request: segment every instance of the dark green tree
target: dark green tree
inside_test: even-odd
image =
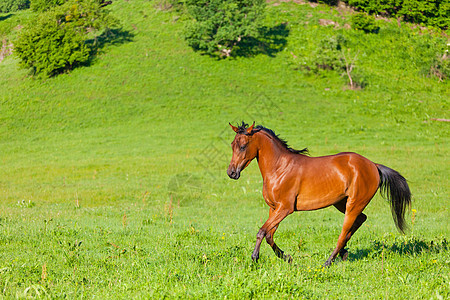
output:
[[[31,0],[31,4],[30,6],[32,10],[38,12],[42,12],[50,9],[56,6],[62,5],[63,4],[67,2],[67,0]]]
[[[0,13],[7,13],[25,9],[29,8],[30,4],[30,0],[0,0]]]
[[[75,67],[87,62],[90,58],[92,52],[93,46],[86,43],[88,39],[95,38],[96,34],[118,23],[116,20],[109,16],[108,11],[103,8],[99,1],[95,0],[71,0],[60,6],[57,6],[39,15],[39,17],[23,29],[15,44],[15,53],[21,60],[20,65],[26,68],[30,68],[34,74],[38,74],[48,77],[71,70]]]
[[[357,13],[353,15],[352,14],[351,20],[353,29],[365,31],[363,32],[367,33],[375,33],[379,31],[380,27],[378,26],[374,17],[365,13]]]
[[[188,43],[194,50],[214,54],[218,53],[222,56],[230,56],[234,47],[247,37],[257,37],[264,13],[265,5],[265,0],[186,0],[187,9],[193,20],[185,27],[185,38]]]
[[[72,0],[27,0],[28,2],[32,1],[31,2],[30,6],[33,11],[39,12],[43,12],[48,10],[56,6],[58,6],[62,5],[67,2],[69,2]],[[112,1],[100,0],[99,0],[92,1],[97,3],[101,6],[105,6],[108,5],[112,3]],[[23,1],[25,0],[21,0],[19,1]],[[19,0],[14,0],[17,1]]]
[[[446,0],[376,0],[342,0],[359,11],[363,11],[369,14],[379,15],[404,19],[406,21],[426,25],[434,26],[446,30],[450,27],[450,1]]]

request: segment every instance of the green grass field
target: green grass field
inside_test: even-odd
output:
[[[429,45],[448,42],[440,35],[422,34],[410,25],[383,21],[379,34],[365,34],[344,28],[349,13],[321,5],[314,7],[294,3],[268,4],[265,25],[271,28],[287,21],[288,34],[281,35],[282,47],[273,55],[260,54],[221,60],[194,52],[186,45],[182,34],[185,18],[174,12],[159,10],[153,1],[114,1],[111,11],[122,23],[122,40],[105,46],[91,65],[51,79],[34,79],[18,66],[18,60],[11,55],[0,63],[0,298],[6,298],[198,298],[413,299],[446,299],[450,298],[449,201],[449,123],[431,120],[435,118],[449,118],[450,85],[421,72]],[[262,179],[254,161],[236,182],[226,176],[234,133],[227,124],[242,121],[258,123],[272,129],[296,148],[308,147],[313,157],[351,150],[399,171],[408,179],[413,195],[412,211],[406,216],[411,229],[404,237],[396,231],[388,204],[377,194],[366,209],[368,220],[349,243],[349,261],[338,261],[328,269],[320,268],[335,246],[344,216],[333,207],[317,211],[294,213],[282,222],[275,236],[276,243],[295,260],[290,265],[278,259],[266,243],[262,243],[260,262],[253,264],[250,257],[258,230],[268,216],[268,209],[262,197]],[[362,90],[348,90],[344,76],[331,72],[307,76],[298,67],[319,38],[344,34],[359,57],[358,64],[365,73],[370,84]],[[0,20],[0,34],[14,41],[20,24],[33,17],[32,12],[21,12]],[[319,26],[319,18],[333,19],[341,24],[339,28]]]

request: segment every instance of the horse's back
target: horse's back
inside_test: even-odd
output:
[[[306,172],[331,173],[339,172],[345,175],[349,176],[356,171],[358,171],[361,169],[372,169],[372,167],[376,167],[374,163],[368,159],[361,155],[353,152],[343,152],[332,155],[316,157],[309,157],[303,164]]]
[[[317,157],[318,160],[322,169],[321,173],[327,172],[336,173],[340,176],[344,176],[347,185],[354,184],[367,184],[367,182],[376,182],[378,185],[379,179],[379,174],[376,165],[369,159],[357,153],[351,152],[343,152],[336,154],[327,156]]]
[[[297,210],[310,210],[317,209],[332,205],[348,197],[353,197],[358,194],[374,194],[378,187],[379,178],[378,171],[375,164],[368,159],[359,154],[351,152],[344,152],[328,156],[314,157],[310,157],[304,160],[299,170],[298,189]]]

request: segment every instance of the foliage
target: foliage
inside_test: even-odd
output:
[[[338,4],[339,0],[312,0],[309,2],[313,2],[325,4],[333,6],[336,6]]]
[[[385,16],[394,16],[401,6],[404,0],[345,0],[343,1],[359,10],[364,11],[371,14],[377,14]]]
[[[56,6],[64,5],[63,4],[74,0],[29,0],[31,1],[31,5],[30,6],[33,11],[39,12],[43,12],[48,10]],[[91,1],[100,5],[103,6],[110,4],[111,4],[112,1],[100,0],[91,0]],[[171,1],[173,0],[169,0],[167,1]]]
[[[315,49],[306,57],[304,59],[302,66],[307,72],[316,75],[323,74],[324,71],[334,71],[344,77],[348,78],[349,87],[352,89],[365,87],[368,83],[366,79],[357,67],[357,75],[354,73],[358,57],[357,53],[351,53],[351,49],[347,47],[348,41],[341,33],[335,36],[323,38]]]
[[[398,26],[396,22],[387,22],[380,20],[375,24],[380,27],[377,34],[367,34],[362,30],[348,30],[343,27],[328,28],[324,27],[315,28],[309,25],[308,30],[298,30],[296,34],[290,37],[287,49],[291,54],[292,60],[296,67],[306,73],[328,78],[339,75],[343,78],[347,78],[350,85],[352,80],[359,87],[375,86],[379,88],[395,85],[396,81],[391,78],[411,78],[416,76],[425,77],[433,76],[434,80],[449,81],[445,74],[447,59],[442,60],[448,41],[445,36],[427,34],[423,29],[416,26]],[[314,16],[305,18],[300,24],[314,22]],[[351,80],[347,74],[351,68]],[[291,30],[294,25],[290,23]],[[348,63],[344,63],[346,59]]]
[[[62,26],[58,24],[59,14],[55,14],[51,12],[40,17],[35,25],[24,30],[16,44],[15,51],[18,57],[22,60],[21,65],[26,68],[32,68],[34,74],[42,74],[45,76],[52,76],[62,72],[71,70],[75,66],[88,61],[90,52],[84,41],[85,39],[82,33],[69,26]]]
[[[30,0],[4,0],[0,1],[0,13],[7,13],[25,9],[29,8],[30,4]]]
[[[376,33],[378,32],[380,28],[376,23],[376,21],[374,17],[366,14],[367,13],[357,13],[351,16],[351,18],[352,28],[356,30],[361,30],[365,32],[366,33]]]
[[[322,70],[334,70],[339,72],[345,70],[345,63],[341,53],[344,47],[345,39],[341,34],[335,37],[325,38],[320,41],[317,48],[312,51],[309,61],[305,64],[305,68],[309,71],[313,73],[318,74]]]
[[[450,2],[445,0],[425,0],[421,1],[409,0],[343,0],[351,6],[368,13],[398,18],[402,18],[407,21],[421,24],[434,26],[443,29],[448,29],[450,24]]]
[[[444,29],[448,29],[450,25],[450,2],[445,0],[426,0],[422,1],[404,0],[402,8],[398,13],[400,15],[407,21],[427,25],[435,26]]]
[[[43,12],[50,9],[51,8],[61,5],[69,1],[67,0],[31,0],[31,4],[30,6],[33,11],[39,12]]]
[[[31,68],[34,74],[41,74],[48,77],[53,76],[59,73],[70,71],[75,67],[87,62],[90,58],[92,49],[85,43],[95,33],[114,25],[115,21],[108,16],[108,11],[101,8],[97,1],[87,0],[73,0],[61,6],[56,7],[39,15],[38,19],[23,29],[15,45],[15,51],[17,55],[21,60],[21,65],[26,68]]]
[[[185,33],[185,38],[189,46],[198,51],[203,51],[209,54],[213,54],[219,52],[223,55],[230,56],[233,49],[244,37],[257,37],[259,28],[261,27],[265,4],[265,0],[188,0],[186,2],[188,11],[193,20],[186,26]]]

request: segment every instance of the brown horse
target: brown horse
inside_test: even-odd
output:
[[[263,197],[270,208],[268,219],[259,230],[254,251],[252,257],[253,261],[258,261],[261,242],[264,237],[278,257],[291,263],[292,257],[286,254],[274,243],[273,236],[280,222],[287,216],[295,211],[306,211],[320,209],[333,205],[340,211],[345,214],[343,227],[338,239],[337,246],[323,266],[329,266],[339,253],[343,260],[347,260],[348,252],[344,248],[351,237],[366,220],[366,215],[362,213],[379,188],[384,195],[388,195],[392,213],[397,228],[403,233],[406,227],[404,216],[406,208],[411,202],[411,194],[405,178],[396,171],[385,166],[375,163],[356,153],[341,153],[334,155],[319,157],[307,157],[308,149],[296,150],[291,148],[271,130],[259,125],[254,127],[255,123],[249,127],[243,122],[240,126],[236,127],[230,124],[236,135],[231,145],[233,152],[232,158],[227,171],[228,176],[233,179],[239,179],[241,173],[256,157],[263,179]]]

